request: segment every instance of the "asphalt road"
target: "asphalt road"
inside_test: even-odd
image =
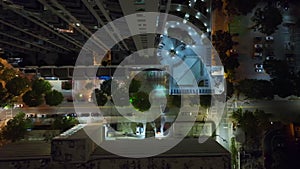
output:
[[[285,120],[289,120],[289,119],[293,120],[296,118],[300,118],[300,100],[275,100],[269,101],[265,100],[263,101],[259,100],[261,101],[247,101],[239,102],[237,103],[237,107],[240,107],[244,109],[245,110],[254,111],[257,109],[263,110],[267,113],[275,115],[273,116]]]
[[[267,113],[274,114],[275,119],[292,120],[296,118],[300,118],[300,100],[271,100],[273,101],[266,100],[254,101],[248,100],[243,101],[239,101],[232,103],[235,105],[234,108],[238,108],[240,107],[245,110],[254,111],[257,109],[263,110]],[[62,105],[55,107],[36,107],[30,108],[12,109],[13,115],[14,115],[20,111],[31,114],[31,113],[44,114],[67,113],[76,113],[73,103],[63,103]],[[106,122],[116,122],[132,120],[139,120],[136,115],[130,114],[131,110],[129,107],[123,107],[123,111],[128,111],[129,113],[124,117],[119,116],[115,116],[109,112],[115,111],[109,106],[101,107],[101,112],[106,112],[105,116],[102,120],[100,117],[92,117],[94,118],[87,117],[83,117],[80,121],[90,120],[94,120],[98,121],[98,120]],[[230,147],[230,139],[233,135],[232,134],[231,127],[227,124],[231,124],[229,120],[224,119],[217,128],[217,134],[221,136],[216,138],[220,144],[229,149]],[[91,110],[90,103],[86,103],[77,108],[81,111],[78,113],[89,112],[96,112]],[[2,110],[0,114],[0,118],[4,121],[6,113],[12,110]],[[171,121],[177,117],[171,116],[167,117]],[[222,138],[223,138],[228,142],[224,142]],[[147,121],[152,121],[151,119],[147,119]]]

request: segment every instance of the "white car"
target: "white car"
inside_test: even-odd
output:
[[[263,69],[255,68],[255,72],[261,73],[262,71],[263,73]]]
[[[259,69],[263,69],[263,64],[257,64],[259,63],[255,64],[255,68]]]
[[[255,52],[254,55],[254,57],[259,57],[264,56],[262,55],[264,54]]]
[[[275,39],[271,36],[266,36],[266,39],[265,37],[266,41],[271,41]]]
[[[265,60],[274,60],[275,59],[274,56],[266,56]]]
[[[15,103],[13,107],[16,108],[23,108],[24,106],[24,105],[20,103],[20,104],[17,103],[16,105]]]
[[[254,47],[257,48],[262,48],[264,46],[261,44],[254,44]]]

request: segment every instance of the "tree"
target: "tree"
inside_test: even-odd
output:
[[[257,8],[255,12],[253,17],[250,19],[256,24],[251,28],[255,31],[257,30],[264,34],[269,35],[273,34],[278,28],[278,27],[282,22],[282,15],[278,8],[272,7],[274,6],[267,6],[269,5],[265,6],[263,10],[261,8]]]
[[[245,133],[246,135],[246,144],[250,145],[257,144],[259,141],[263,133],[270,125],[270,115],[261,110],[257,110],[254,112],[252,112],[247,110],[243,111],[242,109],[238,109],[238,110],[232,112],[232,116],[231,117],[236,124],[238,124]]]
[[[173,95],[172,97],[171,95],[172,101],[172,105],[177,107],[180,108],[181,106],[181,96],[179,95]]]
[[[270,74],[271,78],[272,78],[271,81],[273,86],[274,92],[274,94],[278,94],[277,95],[284,98],[294,94],[297,94],[297,75],[291,74],[289,70],[289,67],[287,62],[282,60],[270,60],[264,62],[264,68],[267,73]]]
[[[239,67],[239,65],[240,65],[238,60],[237,55],[230,55],[224,59],[223,60],[222,62],[224,66],[224,68],[226,71],[229,70],[233,70]]]
[[[17,141],[23,138],[24,138],[28,128],[30,128],[32,125],[31,119],[25,118],[25,113],[21,112],[19,112],[14,118],[8,121],[6,126],[2,129],[1,134],[2,138],[6,139],[4,140],[9,140],[13,142]]]
[[[296,96],[300,96],[300,71],[299,71],[296,76],[295,79],[295,94]]]
[[[230,147],[231,151],[231,157],[232,161],[231,159],[232,165],[233,166],[235,166],[232,168],[237,168],[237,164],[238,166],[236,158],[237,159],[238,157],[238,151],[236,147],[235,139],[233,136],[231,139],[231,143]]]
[[[18,96],[24,93],[29,87],[29,83],[27,79],[20,77],[16,77],[7,82],[5,88],[6,86],[7,91],[15,96]]]
[[[0,107],[2,107],[12,102],[14,96],[12,94],[8,93],[6,88],[4,88],[2,83],[0,83]]]
[[[141,86],[141,82],[135,79],[132,79],[132,80],[129,86],[129,93],[133,93],[138,92]]]
[[[52,129],[57,130],[61,130],[62,132],[67,130],[76,125],[80,123],[79,122],[76,118],[68,116],[57,116],[52,124]]]
[[[66,82],[62,82],[62,89],[67,90],[71,90],[72,88],[72,82],[70,81],[64,81]]]
[[[225,70],[225,77],[227,81],[232,82],[235,80],[235,72],[236,74],[235,70],[230,69],[226,69],[228,70]]]
[[[15,78],[17,73],[14,69],[10,68],[4,68],[1,74],[0,79],[6,82],[7,82],[14,78],[14,76]]]
[[[234,92],[234,87],[233,83],[226,79],[226,89],[227,87],[226,93],[227,97],[226,98],[227,100],[231,98],[233,96]]]
[[[22,97],[23,102],[30,107],[35,107],[41,105],[43,102],[43,96],[40,94],[35,92],[35,91],[30,90],[26,92]]]
[[[147,93],[143,92],[139,92],[135,93],[130,97],[132,105],[137,109],[142,112],[149,110],[151,106],[149,99],[149,95]]]
[[[265,61],[263,65],[266,72],[273,78],[280,78],[278,79],[285,78],[289,78],[290,76],[288,63],[286,61],[282,60],[268,60],[270,61]]]
[[[256,124],[260,129],[264,131],[265,130],[267,130],[270,126],[270,121],[269,123],[271,115],[272,114],[267,114],[262,110],[260,110],[256,109],[253,113],[254,113],[254,115],[256,118],[258,123]]]
[[[289,79],[285,78],[279,79],[280,78],[275,78],[271,80],[273,86],[274,92],[274,94],[276,94],[281,97],[283,98],[293,95],[295,93],[294,86],[293,82]]]
[[[101,91],[103,91],[107,96],[111,96],[111,90],[112,80],[110,79],[111,80],[106,80],[102,83],[100,87]]]
[[[46,93],[45,96],[45,101],[47,105],[52,106],[56,106],[58,105],[63,101],[64,97],[62,93],[56,90],[52,90],[52,91]]]
[[[207,109],[208,108],[211,106],[211,100],[212,96],[210,95],[200,95],[200,105],[203,107]]]
[[[98,89],[95,89],[93,93],[92,94],[92,95],[96,102],[98,106],[104,106],[108,100],[107,97],[102,90]]]
[[[219,54],[221,53],[225,53],[233,47],[234,43],[232,39],[232,37],[230,33],[229,32],[225,32],[221,30],[217,30],[219,31],[216,31],[214,35],[212,35],[212,38],[213,44]]]
[[[267,98],[271,99],[274,95],[272,85],[273,84],[269,81],[263,80],[247,79],[243,79],[245,80],[241,80],[237,86],[237,88],[238,92],[242,93],[247,97],[255,99],[260,99]]]
[[[256,6],[260,0],[250,0],[252,1],[246,0],[225,0],[227,1],[226,4],[227,4],[225,8],[227,10],[228,14],[233,15],[246,15],[251,12]]]
[[[36,92],[38,94],[44,94],[49,91],[50,91],[52,87],[50,83],[49,82],[44,80],[45,79],[37,79],[33,81],[32,86],[32,90]]]

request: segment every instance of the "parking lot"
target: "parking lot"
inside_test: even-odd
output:
[[[234,47],[239,54],[239,61],[240,65],[237,69],[236,78],[237,80],[249,78],[247,79],[260,79],[269,80],[270,76],[264,72],[261,68],[256,68],[256,65],[262,64],[265,57],[266,49],[269,49],[269,41],[267,44],[265,38],[266,36],[258,32],[254,32],[248,28],[253,23],[248,19],[252,16],[248,15],[246,17],[244,16],[235,17],[233,21],[230,25],[230,34],[237,33],[240,35],[233,38],[240,43]],[[275,39],[271,42],[275,41]]]
[[[263,71],[258,65],[263,63],[265,59],[266,60],[270,60],[275,59],[284,60],[288,61],[289,66],[297,71],[300,71],[300,47],[300,28],[297,28],[294,23],[296,22],[295,18],[300,12],[295,8],[290,7],[288,10],[283,10],[282,13],[283,17],[283,21],[276,32],[270,36],[272,37],[266,39],[266,35],[259,32],[253,32],[250,28],[253,24],[250,18],[251,18],[252,14],[248,14],[247,16],[239,16],[234,18],[232,23],[229,26],[229,30],[231,34],[237,33],[240,35],[234,39],[240,43],[235,48],[240,56],[239,58],[240,66],[237,70],[236,78],[238,79],[246,79],[244,78],[270,80],[270,76]]]

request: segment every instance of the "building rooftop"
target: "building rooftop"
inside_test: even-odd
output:
[[[0,161],[10,160],[21,159],[32,159],[39,158],[37,159],[44,158],[51,158],[50,153],[51,148],[51,144],[44,141],[20,141],[22,142],[11,143],[0,147]]]
[[[197,139],[184,139],[178,144],[174,147],[167,151],[155,157],[174,157],[178,156],[182,157],[187,156],[185,157],[198,156],[219,156],[228,155],[231,153],[228,151],[212,138],[210,138],[205,142],[200,144]],[[108,152],[100,147],[97,147],[93,153],[92,152],[91,158],[109,157],[114,158],[118,157],[118,156],[109,152]],[[141,140],[129,140],[134,142],[138,142]],[[159,141],[163,141],[161,140],[156,140]],[[164,140],[167,141],[169,140]]]

